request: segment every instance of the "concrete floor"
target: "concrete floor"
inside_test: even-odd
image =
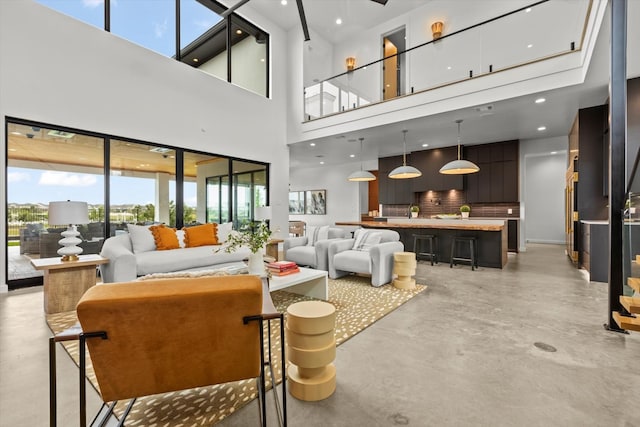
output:
[[[339,347],[337,353],[338,386],[334,395],[321,402],[301,402],[289,397],[289,423],[293,426],[607,426],[640,426],[637,393],[640,388],[640,333],[627,335],[604,331],[602,324],[607,320],[607,285],[602,283],[588,282],[582,273],[571,266],[561,246],[530,244],[526,253],[510,255],[507,267],[502,270],[485,268],[472,272],[469,267],[419,263],[418,276],[429,289]],[[49,334],[42,311],[42,294],[40,290],[22,290],[0,296],[0,427],[44,426],[48,424],[47,341]],[[60,375],[59,426],[77,426],[77,369],[63,351],[58,351],[58,364]],[[253,403],[220,423],[220,427],[257,425],[257,405]],[[99,399],[90,387],[90,412],[98,407]],[[548,352],[536,347],[535,342],[552,346],[558,351]]]

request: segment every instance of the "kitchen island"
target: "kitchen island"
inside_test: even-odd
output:
[[[425,235],[429,234],[437,236],[438,242],[436,252],[440,262],[449,263],[451,254],[451,245],[454,236],[462,236],[477,237],[478,265],[483,267],[502,268],[507,264],[507,226],[505,220],[476,219],[428,219],[388,218],[385,220],[350,222],[336,222],[335,226],[359,226],[365,228],[378,228],[396,230],[400,235],[400,239],[405,246],[405,251],[413,251],[414,245],[414,235]],[[460,244],[458,256],[468,257],[469,249]]]

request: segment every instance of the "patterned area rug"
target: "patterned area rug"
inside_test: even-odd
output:
[[[250,402],[257,397],[256,381],[251,379],[241,381],[144,397],[138,399],[127,419],[127,426],[176,426],[211,425],[223,419]],[[413,290],[401,290],[389,285],[376,288],[370,285],[370,279],[365,277],[350,276],[339,280],[329,280],[329,300],[336,308],[336,343],[339,345],[349,339],[426,289],[426,286],[419,285]],[[77,323],[75,311],[47,315],[47,321],[51,330],[55,333],[59,332]],[[279,321],[272,321],[272,352],[274,371],[277,383],[281,382],[282,372],[278,369],[280,365],[280,351]],[[298,301],[311,300],[311,298],[283,291],[272,292],[272,300],[279,311],[285,312],[288,306]],[[77,340],[62,344],[77,365],[79,361],[79,348]],[[100,391],[88,356],[87,376],[96,389]],[[120,402],[115,411],[118,416],[124,411],[126,402]],[[265,343],[267,331],[265,327]]]

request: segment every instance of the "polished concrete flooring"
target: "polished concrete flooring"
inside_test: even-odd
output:
[[[602,326],[607,320],[607,285],[588,281],[583,274],[571,266],[560,245],[528,245],[527,252],[509,256],[509,264],[502,270],[483,268],[472,272],[468,266],[431,265],[421,261],[417,274],[419,281],[430,285],[427,290],[350,340],[338,347],[336,363],[338,383],[336,392],[328,399],[318,402],[301,402],[289,397],[289,422],[291,426],[616,426],[624,427],[640,426],[638,395],[640,388],[640,333],[622,334],[605,331]],[[42,310],[41,290],[22,290],[0,296],[0,427],[44,426],[48,424],[47,339],[49,335]],[[60,379],[59,426],[77,426],[77,369],[63,351],[58,350]],[[257,425],[257,405],[252,403],[220,423],[219,427]],[[98,408],[99,399],[91,388],[90,410]]]

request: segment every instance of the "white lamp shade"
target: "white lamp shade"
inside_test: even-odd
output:
[[[272,215],[272,213],[271,206],[264,206],[260,207],[255,207],[254,219],[260,221],[266,220],[270,220]]]
[[[420,176],[423,174],[419,170],[411,166],[405,165],[398,167],[393,170],[389,173],[388,177],[394,179],[402,179],[415,178]]]
[[[475,164],[469,161],[463,159],[459,159],[450,162],[444,165],[439,171],[442,174],[453,174],[451,175],[460,174],[467,174],[474,173],[479,171],[479,167]]]
[[[348,176],[348,180],[351,181],[355,182],[372,181],[376,179],[375,175],[367,171],[361,170],[354,172]]]
[[[88,205],[86,202],[70,201],[56,201],[49,203],[48,216],[48,221],[49,225],[89,224],[88,211]]]

